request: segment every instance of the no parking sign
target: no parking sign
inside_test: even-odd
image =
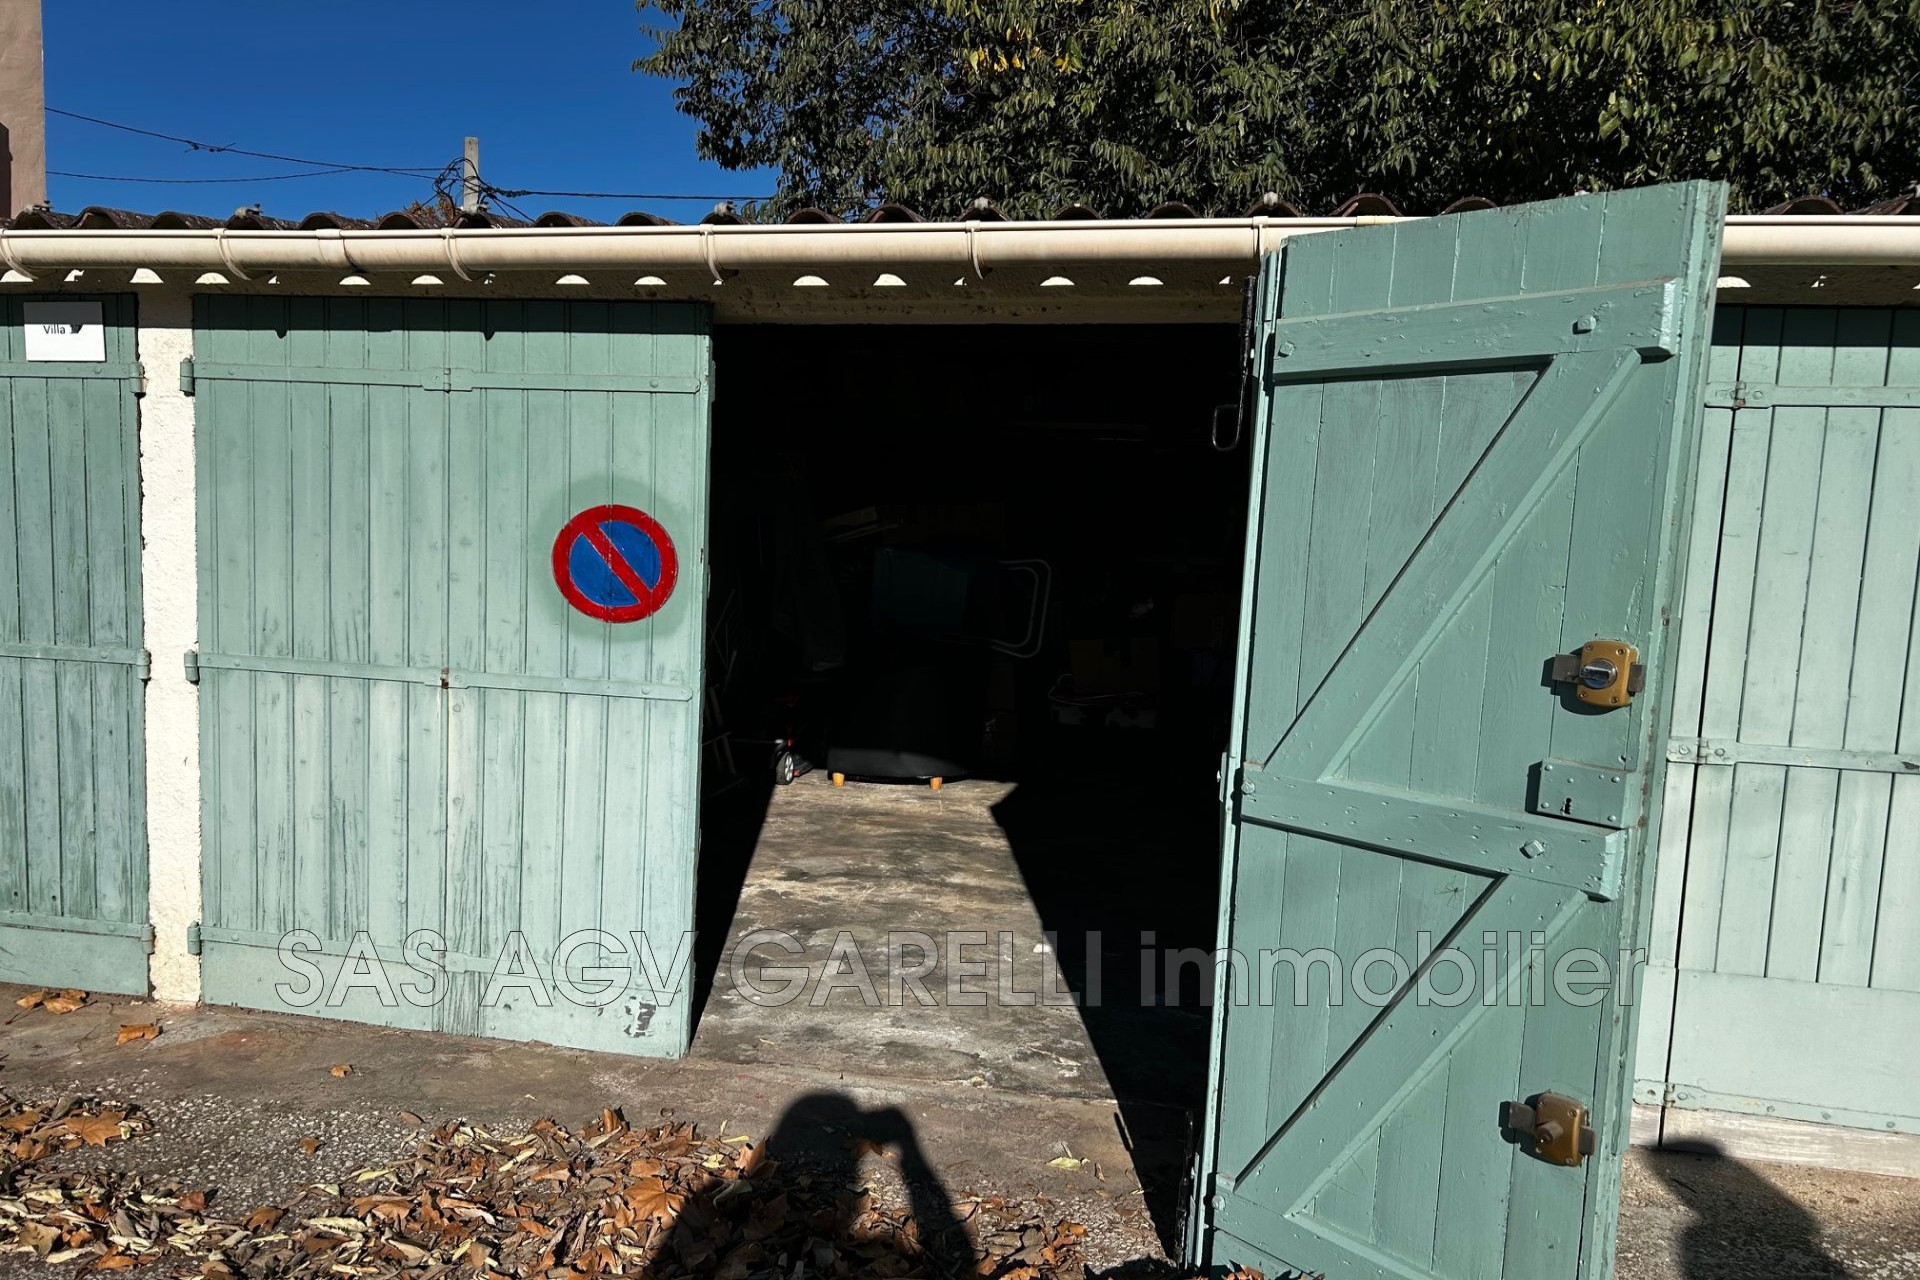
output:
[[[649,515],[635,507],[612,504],[586,509],[564,523],[552,550],[553,573],[560,592],[574,608],[594,618],[614,623],[638,621],[652,615],[666,603],[677,581],[677,554],[668,533]]]

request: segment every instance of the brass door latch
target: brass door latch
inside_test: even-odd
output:
[[[1555,684],[1571,684],[1576,697],[1583,702],[1605,708],[1625,706],[1644,688],[1645,668],[1639,661],[1637,647],[1624,641],[1597,639],[1585,643],[1576,653],[1554,655],[1550,677]]]
[[[1504,1104],[1501,1124],[1503,1129],[1517,1133],[1535,1157],[1549,1163],[1578,1168],[1595,1149],[1595,1133],[1589,1123],[1586,1106],[1572,1099],[1555,1093],[1541,1093],[1530,1102],[1515,1101]]]

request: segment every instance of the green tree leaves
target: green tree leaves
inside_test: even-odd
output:
[[[1432,211],[1467,193],[1504,203],[1682,177],[1720,177],[1733,184],[1735,209],[1761,208],[1792,196],[1826,193],[1848,207],[1885,197],[1920,178],[1920,0],[862,0],[652,0],[669,25],[647,30],[655,47],[635,68],[675,80],[678,106],[701,122],[700,153],[730,167],[775,166],[782,176],[772,215],[813,204],[843,215],[891,199],[946,217],[984,195],[1015,216],[1037,217],[1077,200],[1112,215],[1136,213],[1168,199],[1237,214],[1269,190],[1309,211],[1324,211],[1358,190],[1386,190],[1411,211]]]

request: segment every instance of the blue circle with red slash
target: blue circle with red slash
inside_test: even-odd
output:
[[[639,621],[661,609],[674,589],[678,570],[677,554],[669,536],[656,520],[635,507],[611,504],[588,509],[567,520],[555,541],[552,553],[553,573],[560,592],[575,609],[597,619],[615,623]]]

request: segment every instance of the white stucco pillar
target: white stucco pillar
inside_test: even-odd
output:
[[[179,389],[179,362],[192,354],[191,298],[184,294],[144,294],[140,297],[138,351],[148,379],[140,411],[142,574],[145,644],[152,656],[152,674],[146,693],[146,787],[150,917],[156,933],[150,975],[155,998],[189,1003],[200,998],[200,960],[187,952],[187,931],[201,916],[199,720],[198,689],[186,681],[182,654],[197,646],[197,582],[194,429],[194,400]]]

